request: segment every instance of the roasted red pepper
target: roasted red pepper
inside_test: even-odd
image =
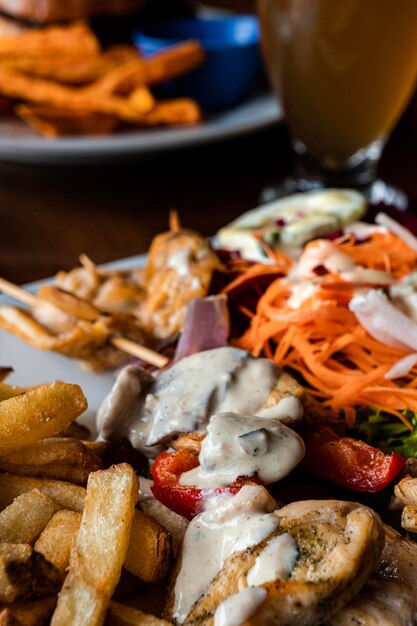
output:
[[[388,455],[364,442],[348,437],[341,437],[329,428],[323,428],[310,437],[306,445],[306,455],[304,462],[307,469],[315,476],[332,482],[346,489],[357,492],[379,492],[394,480],[405,465],[406,459],[397,453]]]
[[[179,481],[181,474],[198,466],[199,462],[197,455],[187,450],[180,450],[176,452],[162,452],[156,459],[150,470],[155,483],[151,488],[153,495],[163,504],[178,514],[191,519],[203,510],[207,499],[226,494],[236,494],[244,484],[257,483],[256,478],[250,478],[240,477],[229,486],[211,489],[200,489],[196,487],[179,485]]]

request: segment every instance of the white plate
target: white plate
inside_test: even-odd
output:
[[[203,124],[190,127],[183,127],[126,131],[103,137],[72,137],[47,140],[38,135],[24,123],[16,119],[0,120],[0,160],[17,163],[40,164],[71,164],[114,160],[135,155],[144,155],[155,152],[208,143],[242,135],[266,128],[280,121],[283,117],[282,108],[271,94],[254,95],[254,97],[242,104],[228,111],[211,115]]]
[[[83,371],[77,361],[52,352],[43,352],[31,347],[13,335],[0,330],[0,366],[10,366],[14,368],[13,374],[6,379],[8,383],[24,386],[30,386],[60,380],[69,383],[79,384],[87,398],[89,407],[87,411],[80,420],[87,424],[90,428],[94,426],[94,416],[101,402],[110,389],[114,381],[114,372],[100,374]],[[125,269],[143,266],[145,259],[144,254],[108,264],[107,267],[118,269]],[[40,284],[51,282],[51,278],[26,286],[32,291],[36,291]],[[0,296],[0,304],[16,304],[16,302],[5,296]]]

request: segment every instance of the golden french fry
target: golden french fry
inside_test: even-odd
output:
[[[37,539],[58,509],[58,505],[52,500],[35,489],[17,497],[11,504],[0,513],[0,541],[8,543],[26,543],[31,544]]]
[[[110,605],[105,624],[108,626],[170,626],[170,622],[149,614],[144,613],[137,609],[112,601]]]
[[[47,626],[56,604],[56,596],[39,600],[23,602],[0,606],[0,626]]]
[[[81,512],[84,508],[85,496],[85,489],[77,485],[62,481],[22,476],[5,473],[0,476],[0,508],[3,509],[10,505],[16,497],[29,491],[36,489],[46,496],[50,498],[62,508],[77,512]]]
[[[39,29],[29,29],[19,34],[8,37],[4,37],[0,39],[0,58],[10,59],[11,57],[28,56],[61,55],[82,56],[97,55],[101,49],[98,41],[91,29],[84,22],[75,22],[67,26],[56,26]]]
[[[35,544],[34,549],[41,554],[60,571],[65,572],[69,566],[71,550],[75,544],[81,521],[81,513],[66,510],[62,510],[55,513],[46,526]]]
[[[89,440],[91,436],[91,432],[88,427],[76,421],[74,421],[60,433],[55,436],[60,437],[64,437],[73,438],[81,440],[85,442]]]
[[[56,594],[62,583],[62,575],[52,564],[45,560],[43,556],[33,551],[32,547],[28,544],[0,543],[0,602],[14,602],[18,600],[28,600],[32,598],[39,598],[46,597]]]
[[[28,391],[24,388],[23,388],[16,386],[10,385],[3,383],[0,382],[0,402],[16,396],[20,395],[26,391]]]
[[[79,386],[56,382],[29,390],[22,394],[0,402],[0,455],[31,445],[46,437],[50,437],[61,431],[87,409],[87,401]]]
[[[153,518],[139,511],[135,511],[132,521],[131,533],[128,550],[124,564],[126,569],[144,581],[149,582],[153,582],[161,579],[166,576],[170,564],[171,544],[169,533]]]
[[[72,623],[81,626],[99,626],[103,623],[110,600],[121,574],[121,569],[128,549],[132,519],[138,495],[138,481],[132,468],[127,465],[117,465],[108,470],[92,473],[88,480],[86,500],[80,529],[75,547],[72,551],[68,575],[58,599],[58,603],[51,622],[51,626],[67,626]]]
[[[20,104],[15,107],[15,111],[17,115],[31,126],[35,130],[47,138],[55,138],[60,136],[73,135],[105,135],[114,131],[120,123],[119,119],[113,115],[106,114],[95,112],[52,107],[48,105],[30,105]]]
[[[166,530],[153,518],[135,509],[132,521],[128,550],[124,562],[124,567],[133,574],[145,582],[153,582],[161,579],[166,575],[170,560],[170,537]],[[70,551],[71,545],[75,542],[81,519],[81,514],[70,511],[59,511],[52,518],[46,526],[35,545],[35,549],[41,553],[61,571],[65,571],[69,565]]]
[[[201,110],[198,104],[193,100],[185,98],[179,98],[174,100],[163,102],[158,102],[152,110],[146,115],[145,124],[149,126],[185,124],[195,124],[200,122],[202,118]]]
[[[82,441],[83,445],[91,452],[99,458],[102,459],[104,455],[109,447],[110,443],[106,441]]]
[[[25,476],[49,478],[71,482],[82,485],[86,484],[89,474],[102,468],[102,464],[98,457],[77,439],[54,437],[40,441],[17,452],[0,455],[0,468],[10,473]]]
[[[8,376],[13,372],[13,368],[9,367],[0,367],[0,383]]]

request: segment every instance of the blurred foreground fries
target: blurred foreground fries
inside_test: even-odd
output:
[[[101,50],[100,43],[87,25],[80,21],[66,26],[55,26],[34,30],[30,30],[0,39],[0,95],[14,104],[15,113],[43,135],[50,138],[62,135],[105,135],[123,125],[148,127],[157,125],[188,124],[198,123],[201,119],[201,112],[197,103],[189,99],[182,99],[163,102],[156,101],[149,90],[150,86],[175,78],[197,67],[204,60],[204,53],[198,41],[190,41],[176,45],[150,58],[141,58],[136,48],[132,46],[115,46],[105,51]]]
[[[81,440],[89,431],[73,422],[88,404],[79,387],[60,382],[29,389],[15,387],[0,383],[2,394],[0,398],[0,468],[5,472],[0,474],[0,626],[85,625],[120,625],[167,626],[163,620],[111,601],[117,585],[119,593],[135,587],[135,581],[154,582],[162,579],[167,575],[171,554],[171,536],[157,521],[136,508],[139,491],[138,479],[133,468],[125,462],[102,470],[107,449],[104,444]],[[4,377],[10,372],[4,367]]]

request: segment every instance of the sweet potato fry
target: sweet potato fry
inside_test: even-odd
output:
[[[81,414],[87,407],[87,402],[79,386],[56,382],[29,390],[22,394],[0,402],[0,454],[5,454],[35,443],[45,437],[50,437],[61,431]]]
[[[43,556],[35,552],[29,544],[21,544],[1,543],[0,548],[0,602],[14,602],[18,600],[28,600],[32,598],[41,598],[50,596],[57,593],[62,583],[62,575],[52,564],[45,560]]]
[[[119,119],[113,115],[96,112],[69,109],[53,107],[46,105],[38,105],[34,104],[30,105],[20,104],[15,107],[15,113],[35,130],[47,138],[55,138],[60,136],[75,135],[82,135],[97,136],[111,134],[120,124]]]
[[[34,546],[35,550],[41,554],[60,571],[66,572],[70,561],[71,550],[75,544],[81,521],[81,513],[65,510],[56,512],[44,529]]]
[[[145,119],[144,124],[149,126],[187,124],[195,124],[200,122],[202,118],[201,110],[199,106],[194,100],[183,98],[179,98],[174,100],[163,102],[158,102],[154,108],[147,114]]]
[[[29,55],[33,56],[55,55],[68,55],[82,57],[86,58],[90,55],[97,55],[101,49],[98,41],[91,29],[84,22],[75,22],[67,26],[55,26],[37,30],[29,29],[19,34],[0,39],[0,59],[25,56]]]
[[[81,512],[84,508],[85,496],[85,488],[62,481],[20,476],[4,473],[0,479],[0,508],[3,509],[10,505],[15,498],[34,489],[38,490],[43,494],[50,498],[62,508],[77,512]]]
[[[56,596],[33,601],[10,604],[0,606],[0,626],[47,626],[56,604]]]
[[[11,504],[0,513],[0,541],[8,543],[25,543],[32,544],[40,535],[52,517],[58,511],[58,505],[52,500],[35,489],[17,497]]]
[[[98,79],[120,65],[127,62],[138,58],[138,52],[134,47],[125,45],[117,45],[99,55],[83,56],[48,55],[34,56],[29,55],[12,58],[0,58],[0,66],[16,70],[35,76],[71,85],[85,85]]]
[[[139,511],[135,511],[132,521],[131,533],[128,550],[124,563],[126,569],[144,581],[148,582],[152,582],[162,579],[167,573],[170,562],[171,543],[169,534],[154,518],[150,517]]]
[[[140,610],[112,601],[110,605],[105,624],[107,626],[170,626],[170,623],[160,618],[144,613]]]
[[[88,87],[88,91],[97,95],[129,94],[138,86],[157,84],[172,79],[197,67],[204,59],[204,51],[198,41],[188,41],[174,46],[150,58],[132,60],[116,68]]]
[[[85,505],[76,544],[72,551],[68,575],[58,599],[58,603],[51,622],[52,626],[67,626],[72,623],[81,626],[99,626],[103,623],[110,599],[120,577],[122,565],[128,549],[132,519],[138,495],[138,481],[131,467],[127,465],[119,465],[107,470],[92,473],[89,478]]]
[[[63,438],[49,438],[38,442],[33,445],[7,455],[0,456],[0,468],[10,473],[25,476],[33,476],[67,481],[82,485],[86,484],[89,474],[102,468],[102,464],[97,456],[92,452],[77,439]]]

